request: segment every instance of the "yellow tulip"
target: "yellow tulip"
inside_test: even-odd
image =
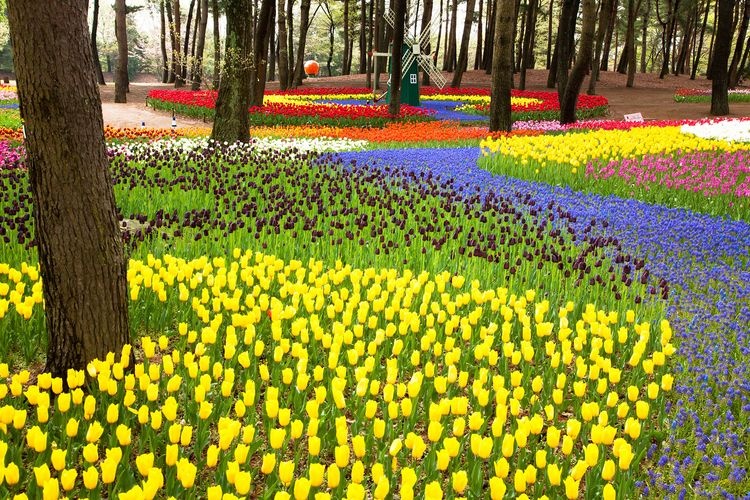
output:
[[[188,489],[193,487],[197,470],[197,467],[191,462],[186,459],[182,459],[177,467],[177,477],[182,487]]]
[[[75,487],[75,483],[78,473],[75,469],[66,469],[61,471],[60,478],[60,483],[64,491],[70,491]],[[6,471],[6,481],[7,479],[7,469]]]
[[[136,456],[136,465],[139,472],[142,476],[146,477],[153,466],[154,460],[154,453],[147,453]]]
[[[251,484],[251,476],[250,472],[246,471],[238,471],[235,476],[234,486],[236,490],[239,495],[247,495],[250,490]]]
[[[491,478],[489,482],[490,488],[490,496],[492,500],[502,500],[505,496],[507,488],[504,482],[501,478],[495,476]]]
[[[57,478],[52,478],[44,483],[42,495],[43,500],[58,500],[60,491],[60,486]]]
[[[343,444],[345,445],[335,447],[334,453],[336,465],[340,468],[344,468],[348,466],[350,457],[350,450],[347,444]]]
[[[578,498],[579,494],[579,487],[580,481],[575,480],[573,477],[569,476],[564,479],[565,494],[567,498],[572,500]]]
[[[98,478],[98,473],[97,469],[93,466],[89,466],[83,473],[83,479],[84,485],[89,491],[97,487],[99,476]]]
[[[18,467],[14,462],[10,462],[5,469],[5,480],[9,486],[13,486],[18,483],[20,475],[20,471]]]
[[[467,486],[468,482],[468,476],[466,472],[462,470],[457,472],[452,473],[451,480],[452,478],[452,487],[455,492],[459,494],[463,494]]]
[[[309,480],[304,477],[296,479],[293,490],[295,500],[304,500],[308,498],[311,484]]]
[[[114,482],[116,475],[118,463],[117,461],[109,459],[105,459],[101,464],[101,478],[103,484],[110,484]]]
[[[56,471],[60,471],[64,469],[66,464],[66,458],[67,450],[61,449],[54,449],[51,455],[50,462],[52,463],[53,467]]]
[[[547,466],[547,473],[550,484],[554,486],[557,486],[561,484],[561,470],[556,464],[552,463]]]
[[[309,467],[309,473],[310,485],[317,488],[323,484],[325,473],[325,466],[321,464],[317,463],[312,463]]]
[[[607,483],[603,489],[602,496],[603,500],[616,500],[616,491],[614,487],[613,487],[611,483]]]
[[[331,489],[335,488],[339,485],[340,481],[340,469],[334,464],[329,465],[327,471],[326,476],[328,488]]]
[[[98,445],[93,443],[89,443],[83,447],[83,456],[86,461],[93,464],[98,461],[99,457],[98,450]]]
[[[286,436],[286,429],[282,428],[274,428],[270,430],[269,437],[270,444],[273,449],[280,449],[282,446]]]
[[[294,471],[295,465],[294,461],[281,461],[279,464],[279,468],[278,475],[279,473],[279,478],[284,486],[289,486],[291,483],[294,475]]]
[[[38,467],[33,467],[33,471],[36,483],[38,487],[43,487],[46,482],[50,479],[51,475],[50,471],[46,463]]]

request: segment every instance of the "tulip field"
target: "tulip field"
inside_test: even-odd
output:
[[[552,101],[540,93],[514,96],[515,126],[511,133],[489,134],[486,124],[487,92],[469,88],[448,95],[427,89],[424,104],[393,121],[375,104],[362,104],[362,89],[317,89],[268,95],[269,106],[255,111],[250,144],[211,143],[208,130],[107,129],[108,153],[127,254],[132,344],[61,379],[40,372],[46,350],[42,292],[22,138],[12,126],[0,135],[0,498],[349,498],[353,499],[468,498],[749,498],[750,405],[750,119],[628,123],[606,119],[606,99],[580,102],[588,119],[560,127]],[[212,109],[214,94],[166,91],[150,95],[150,105],[200,116]],[[330,115],[313,124],[309,117],[325,108]]]

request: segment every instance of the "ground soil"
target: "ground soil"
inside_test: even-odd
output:
[[[637,74],[634,87],[626,88],[626,76],[612,72],[602,72],[596,91],[609,99],[610,118],[622,119],[623,115],[640,112],[646,120],[667,119],[696,119],[709,117],[710,103],[675,103],[673,96],[677,88],[695,88],[710,89],[712,83],[704,78],[691,80],[686,76],[668,76],[663,79],[654,74]],[[102,105],[105,124],[120,127],[139,127],[143,121],[147,127],[168,128],[172,125],[171,113],[149,109],[145,104],[147,93],[153,88],[172,88],[173,86],[160,83],[152,77],[143,76],[131,83],[127,104],[114,104],[114,85],[110,83],[101,87]],[[361,87],[365,85],[365,75],[308,78],[303,86],[318,87]],[[469,71],[463,76],[462,87],[490,88],[490,76],[483,71]],[[546,90],[547,70],[530,70],[527,74],[527,90]],[[750,103],[730,103],[731,117],[750,116]],[[177,128],[188,127],[209,127],[209,123],[178,116],[176,120]],[[267,89],[278,89],[277,82],[269,82]],[[588,85],[587,79],[582,86],[584,92]]]

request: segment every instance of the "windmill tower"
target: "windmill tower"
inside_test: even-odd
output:
[[[415,3],[410,3],[406,17],[406,25],[404,31],[404,46],[402,47],[401,102],[405,104],[419,106],[419,70],[425,71],[437,87],[443,88],[447,82],[440,71],[434,66],[432,54],[423,52],[423,48],[429,44],[434,18],[429,21],[422,32],[417,36],[416,25],[418,21]],[[375,71],[377,75],[378,58],[386,58],[390,62],[391,52],[373,52]],[[389,8],[383,15],[384,20],[393,28],[395,24],[395,16],[393,10]],[[386,93],[386,101],[390,102],[390,82],[393,77],[390,64],[388,64],[389,78],[388,89]],[[372,89],[375,95],[375,82]]]

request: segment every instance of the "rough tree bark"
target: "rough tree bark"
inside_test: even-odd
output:
[[[93,358],[104,359],[109,351],[119,354],[129,339],[126,269],[127,264],[117,218],[113,186],[106,150],[99,92],[97,87],[88,31],[86,2],[34,2],[26,0],[9,0],[8,12],[21,113],[25,123],[27,160],[35,226],[35,236],[42,276],[48,343],[45,371],[64,380],[68,369],[83,369]]]
[[[128,46],[126,26],[126,9],[125,0],[115,0],[115,10],[116,16],[115,27],[118,50],[118,57],[115,78],[115,94],[114,99],[115,103],[127,103],[128,79]]]
[[[487,18],[485,40],[482,59],[484,64],[483,68],[487,74],[491,74],[492,70],[492,56],[494,47],[496,12],[496,4],[498,0],[487,0]]]
[[[284,7],[286,1],[282,0],[277,0],[277,12],[278,16],[277,20],[278,42],[279,47],[278,60],[279,85],[281,90],[286,90],[289,85],[289,65],[287,41],[286,19]]]
[[[576,105],[581,86],[591,61],[595,28],[596,9],[594,0],[582,0],[583,17],[579,48],[575,64],[568,79],[567,68],[563,70],[560,64],[558,71],[558,88],[560,103],[560,123],[564,124],[576,122]],[[572,0],[564,0],[564,5],[574,1]],[[566,60],[561,56],[560,61]],[[564,80],[564,85],[560,84]]]
[[[512,126],[511,107],[511,90],[513,83],[512,60],[513,28],[515,20],[515,0],[497,0],[495,22],[495,32],[492,65],[490,116],[489,130],[493,132],[498,131],[510,131]]]
[[[199,30],[197,36],[197,41],[195,55],[195,61],[193,81],[191,87],[192,90],[199,90],[202,84],[203,66],[203,57],[205,48],[205,44],[208,16],[208,0],[200,0],[201,4],[200,9],[202,14],[200,21]]]
[[[466,14],[461,43],[460,50],[451,85],[451,87],[456,88],[460,87],[462,77],[468,66],[468,61],[469,43],[473,21],[473,15],[475,0],[467,0]]]
[[[350,61],[351,57],[350,48],[350,33],[349,29],[350,19],[350,0],[343,0],[344,5],[343,22],[343,44],[342,71],[341,75],[348,75],[350,72]]]
[[[251,0],[228,0],[225,5],[225,9],[227,22],[224,60],[221,71],[220,83],[211,138],[216,141],[222,141],[233,142],[238,141],[247,142],[249,138],[249,115],[248,111],[250,99],[252,59],[252,37]]]
[[[406,6],[406,0],[393,0],[394,12],[394,25],[393,40],[391,56],[391,60],[392,76],[390,86],[390,93],[389,112],[391,116],[398,116],[400,112],[401,77],[402,69],[402,47],[404,39]]]
[[[712,90],[711,107],[710,114],[717,116],[723,116],[729,114],[728,88],[728,62],[732,40],[732,15],[733,0],[718,0],[717,8],[718,12],[717,31],[714,46],[714,50],[712,68]]]
[[[99,15],[99,0],[94,0],[93,7],[93,16],[91,34],[91,48],[97,82],[101,85],[106,85],[103,74],[97,44],[98,21]]]
[[[268,61],[266,82],[274,81],[276,78],[275,74],[276,68],[276,61],[278,50],[278,46],[276,30],[277,23],[276,22],[276,0],[271,0],[271,15],[269,21],[269,36]]]
[[[292,86],[296,88],[302,84],[304,73],[304,60],[307,34],[309,27],[309,15],[311,3],[311,0],[301,0],[301,7],[299,42]]]

